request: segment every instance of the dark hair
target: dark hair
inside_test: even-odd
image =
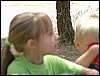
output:
[[[40,36],[47,32],[51,29],[52,29],[52,24],[51,20],[48,15],[45,14],[40,12],[36,13],[27,12],[25,13],[19,14],[14,17],[10,24],[8,41],[11,41],[9,42],[13,43],[14,47],[15,47],[16,51],[21,52],[23,52],[25,43],[30,39],[35,39],[39,44],[39,40]],[[2,60],[3,59],[1,62],[3,63],[0,65],[4,65],[1,67],[3,68],[1,73],[4,74],[6,74],[6,72],[4,72],[7,68],[7,67],[9,64],[14,58],[10,50],[10,46],[5,45],[2,50],[2,52],[5,52],[1,55],[5,57],[4,58],[6,58],[5,61],[2,56]]]
[[[10,50],[10,46],[9,46],[5,44],[4,45],[1,51],[1,75],[5,75],[7,72],[7,67],[9,64],[14,58],[14,57],[11,52]]]

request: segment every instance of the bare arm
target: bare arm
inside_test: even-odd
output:
[[[82,75],[99,75],[99,72],[96,70],[95,69],[83,68],[82,73]]]
[[[85,67],[88,67],[93,60],[98,53],[99,55],[99,45],[94,45],[92,46],[82,55],[77,59],[76,60],[75,62],[78,64],[79,64]]]

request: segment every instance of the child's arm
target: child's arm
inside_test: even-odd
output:
[[[96,70],[95,69],[83,68],[82,71],[82,75],[99,75],[99,72]]]
[[[99,54],[99,45],[94,45],[92,46],[82,55],[77,59],[76,60],[75,62],[78,64],[79,64],[85,67],[88,67],[91,63],[97,54]]]

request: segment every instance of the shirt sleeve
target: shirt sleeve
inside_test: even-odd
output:
[[[47,56],[48,58],[47,57],[48,61],[49,72],[50,70],[54,73],[52,74],[58,74],[63,75],[61,74],[74,75],[82,75],[82,72],[83,66],[79,65],[75,63],[62,58],[59,58],[61,57],[54,55],[56,56],[52,56],[51,55]]]
[[[82,72],[83,66],[79,65],[75,63],[62,58],[58,57],[58,63],[61,64],[62,70],[65,72],[63,73],[68,73],[70,76],[70,74],[73,75],[82,75]]]

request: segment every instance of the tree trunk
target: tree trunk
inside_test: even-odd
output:
[[[73,42],[74,35],[74,31],[72,26],[70,12],[70,1],[58,1],[56,2],[57,16],[57,23],[58,33],[61,37],[61,40],[64,42],[68,41],[66,42],[70,41]]]

